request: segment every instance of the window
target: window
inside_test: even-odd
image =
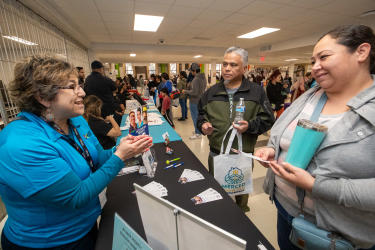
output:
[[[172,76],[173,75],[177,75],[177,64],[175,63],[171,63],[170,66],[170,75]]]
[[[221,76],[221,70],[222,64],[216,64],[216,75],[220,80]]]
[[[152,74],[156,74],[156,67],[155,63],[150,63],[149,66],[149,74],[151,75]]]
[[[126,63],[125,66],[126,70],[126,74],[130,74],[133,75],[134,71],[133,73],[133,68],[131,63]]]

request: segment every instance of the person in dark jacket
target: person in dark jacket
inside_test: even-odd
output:
[[[282,109],[284,105],[284,101],[286,97],[286,92],[284,91],[285,89],[281,82],[281,74],[279,70],[275,70],[271,75],[269,79],[269,81],[266,88],[268,98],[274,111],[278,112]]]
[[[208,162],[210,174],[214,173],[213,157],[219,154],[222,142],[226,132],[232,124],[242,136],[243,151],[247,153],[253,153],[258,136],[270,129],[273,124],[274,120],[273,112],[266,95],[262,87],[255,83],[249,82],[244,76],[247,66],[248,52],[241,48],[235,47],[231,47],[226,50],[222,67],[222,73],[224,80],[208,89],[202,96],[199,102],[199,114],[197,124],[198,129],[205,135],[207,135],[209,140],[210,152]],[[241,98],[244,98],[245,106],[245,112],[242,121],[238,121],[238,125],[233,123],[235,115],[235,107]],[[247,206],[249,194],[235,196],[237,205],[245,212],[251,209]],[[237,141],[236,139],[231,147],[238,149]],[[229,137],[224,142],[225,149]]]
[[[78,73],[78,77],[79,85],[82,87],[80,88],[84,88],[85,76],[85,72],[83,68],[84,67],[76,67]]]
[[[86,96],[93,95],[97,96],[101,99],[103,103],[102,110],[102,116],[105,117],[114,114],[114,100],[113,93],[116,89],[116,84],[109,78],[104,75],[104,69],[103,64],[99,61],[94,61],[91,63],[92,73],[86,78],[85,87]]]

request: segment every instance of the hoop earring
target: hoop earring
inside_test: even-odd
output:
[[[47,121],[53,121],[54,119],[55,118],[53,113],[51,109],[49,108],[47,108],[45,117]]]

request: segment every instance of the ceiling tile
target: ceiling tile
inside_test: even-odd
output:
[[[124,10],[125,12],[129,10],[132,10],[133,8],[134,3],[133,0],[109,0],[111,1],[105,0],[92,0],[96,5],[100,11],[117,11]]]
[[[253,22],[255,18],[256,19],[260,17],[259,16],[243,14],[237,14],[237,13],[229,16],[221,21],[224,24],[229,23],[231,24],[246,25]]]
[[[169,9],[172,5],[173,4],[163,4],[157,3],[151,2],[153,3],[148,3],[136,1],[134,10],[136,14],[151,15],[160,16],[164,16],[168,13]]]
[[[175,3],[177,5],[183,6],[198,7],[201,9],[204,9],[210,6],[214,3],[215,0],[203,0],[205,1],[199,0],[188,0],[190,1],[184,0],[176,0]]]
[[[254,0],[234,0],[228,1],[216,0],[210,7],[209,5],[209,9],[221,10],[228,11],[233,11],[231,12],[237,11],[244,7],[248,5],[252,2],[254,2]]]
[[[257,15],[258,14],[259,16],[259,13],[263,13],[263,15],[267,15],[269,12],[279,8],[283,6],[282,4],[278,4],[269,2],[266,2],[261,0],[259,1],[260,0],[253,2],[246,6],[242,8],[238,11],[240,13]]]
[[[174,6],[170,8],[168,12],[167,17],[179,17],[179,18],[192,20],[202,12],[202,9],[194,7],[179,6],[175,5]]]

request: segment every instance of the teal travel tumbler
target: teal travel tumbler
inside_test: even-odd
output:
[[[285,161],[289,163],[294,166],[304,169],[306,169],[316,151],[322,142],[325,136],[328,129],[327,127],[311,121],[304,119],[299,120],[294,133]]]

